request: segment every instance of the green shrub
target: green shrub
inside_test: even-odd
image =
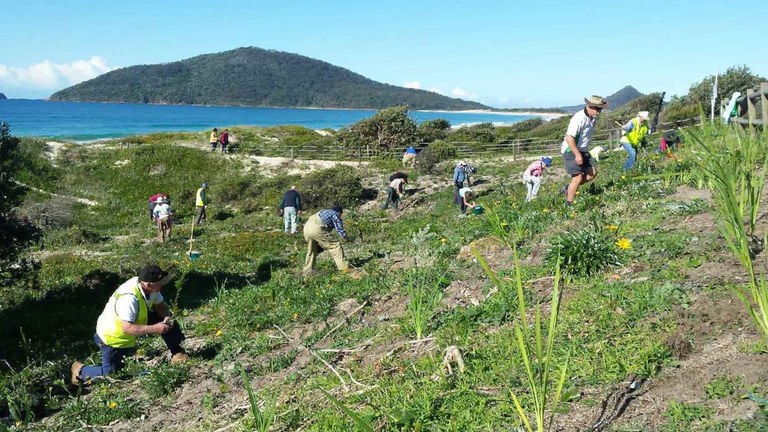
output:
[[[529,119],[516,123],[511,126],[496,127],[497,137],[499,140],[508,139],[515,139],[523,136],[524,133],[529,132],[542,125],[545,121],[540,117],[534,117],[536,118]]]
[[[169,394],[175,390],[188,380],[190,375],[188,365],[166,365],[152,370],[150,374],[143,378],[141,382],[144,389],[150,399],[154,400]]]
[[[448,136],[448,140],[452,142],[469,142],[492,143],[495,141],[496,133],[494,125],[491,123],[482,123],[474,125],[462,127],[454,131]]]
[[[457,156],[457,151],[450,142],[442,141],[436,141],[431,144],[418,155],[417,160],[419,169],[428,173],[433,173],[436,166],[440,162],[454,158]]]
[[[316,209],[329,208],[336,204],[340,205],[345,208],[356,206],[359,202],[363,194],[363,189],[360,176],[354,168],[344,165],[340,165],[332,168],[311,173],[301,180],[301,184],[297,187],[301,192],[304,201],[303,206]]]
[[[423,122],[417,126],[417,139],[423,143],[429,143],[444,139],[446,138],[450,130],[451,125],[447,120],[441,119],[435,119]]]
[[[567,231],[554,238],[547,256],[547,262],[554,268],[559,260],[562,262],[561,269],[564,275],[570,277],[585,277],[593,275],[611,266],[621,265],[613,237],[606,231],[596,227],[588,227],[572,231]]]

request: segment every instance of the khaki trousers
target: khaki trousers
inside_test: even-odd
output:
[[[305,224],[303,231],[304,237],[308,244],[307,254],[303,271],[306,274],[310,273],[314,268],[317,255],[323,250],[329,251],[338,269],[345,272],[349,266],[345,258],[344,251],[339,241],[335,237],[331,235],[331,230],[324,225],[317,214],[310,217]]]

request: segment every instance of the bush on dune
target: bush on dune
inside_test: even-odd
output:
[[[301,183],[296,187],[301,191],[304,207],[318,209],[329,208],[336,204],[340,205],[345,208],[356,206],[360,201],[364,191],[359,173],[354,168],[344,165],[340,165],[332,168],[311,173],[302,179]]]

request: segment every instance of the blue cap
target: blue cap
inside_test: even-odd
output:
[[[547,166],[551,166],[552,161],[551,158],[547,157],[543,157],[542,160],[543,163]]]
[[[207,183],[202,183],[202,187],[205,188],[209,187],[208,186]]]

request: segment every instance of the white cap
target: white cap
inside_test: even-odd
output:
[[[461,161],[457,164],[461,166],[465,166],[468,164],[464,161]]]
[[[155,202],[158,203],[163,203],[164,201],[163,197],[158,197]]]
[[[643,119],[646,120],[650,119],[649,118],[649,112],[647,111],[640,111],[639,113],[638,111],[638,116]]]

